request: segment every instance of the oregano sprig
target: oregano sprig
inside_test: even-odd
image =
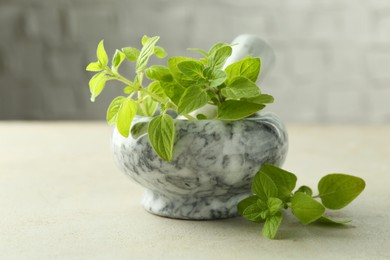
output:
[[[299,187],[294,193],[297,178],[293,173],[289,172],[270,164],[264,164],[255,175],[252,185],[252,195],[239,202],[237,207],[239,214],[248,220],[258,223],[264,223],[262,232],[265,237],[272,239],[275,237],[283,218],[282,210],[290,208],[293,214],[302,224],[306,225],[315,222],[319,222],[337,224],[344,224],[350,222],[350,220],[334,220],[324,215],[326,208],[334,210],[340,209],[346,206],[354,200],[365,188],[365,183],[363,179],[350,175],[338,173],[325,175],[319,182],[318,187],[319,194],[314,196],[311,188],[304,186]]]
[[[140,127],[132,126],[133,118],[137,115],[148,117],[153,117],[148,125],[148,134],[151,145],[156,153],[165,161],[170,161],[173,157],[173,148],[175,133],[174,120],[166,111],[173,110],[179,115],[191,120],[200,120],[211,119],[202,114],[190,114],[206,105],[216,106],[217,114],[215,119],[224,120],[238,120],[251,115],[262,109],[269,103],[273,103],[273,97],[262,93],[256,83],[261,67],[261,59],[248,56],[241,60],[225,66],[226,60],[232,55],[232,49],[230,45],[225,43],[218,43],[211,47],[209,51],[192,48],[203,56],[199,59],[178,56],[169,58],[166,66],[156,65],[148,66],[149,58],[154,55],[158,58],[164,58],[168,55],[163,48],[157,45],[159,36],[152,37],[144,36],[142,40],[142,48],[127,47],[115,51],[110,66],[108,56],[105,50],[103,40],[98,44],[96,55],[98,60],[89,64],[86,69],[96,73],[89,82],[92,103],[100,95],[109,80],[116,80],[125,84],[122,92],[126,95],[114,98],[107,111],[107,122],[111,125],[115,125],[121,135],[127,138],[130,134],[134,137],[139,136],[137,129],[144,131],[145,126]],[[128,79],[119,73],[120,66],[125,60],[135,63],[135,76],[133,80]],[[151,84],[145,85],[145,77],[149,80]]]

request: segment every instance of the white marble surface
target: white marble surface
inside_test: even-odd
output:
[[[111,156],[109,140],[113,130],[103,123],[92,123],[70,122],[66,123],[0,122],[0,259],[244,259],[390,259],[390,211],[390,126],[354,126],[287,125],[289,131],[290,147],[285,167],[298,175],[298,185],[303,184],[314,186],[324,174],[338,171],[362,176],[367,182],[366,189],[359,198],[341,212],[341,216],[354,219],[351,224],[342,228],[325,228],[321,226],[303,226],[287,215],[275,242],[267,240],[261,236],[261,228],[255,224],[236,218],[214,221],[184,221],[158,217],[146,212],[139,204],[143,189],[130,181],[116,167]]]

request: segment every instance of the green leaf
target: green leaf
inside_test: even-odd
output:
[[[109,125],[115,125],[117,121],[117,119],[118,113],[122,105],[122,101],[126,98],[122,96],[119,96],[114,99],[109,106],[108,110],[107,111],[106,119]]]
[[[163,89],[159,81],[152,81],[147,88],[149,92],[154,94],[164,99],[167,98]]]
[[[244,77],[238,77],[231,81],[231,83],[221,90],[222,95],[228,98],[235,99],[248,98],[260,95],[260,91],[257,85],[248,79]]]
[[[253,97],[243,99],[243,100],[248,102],[260,104],[264,104],[273,103],[274,101],[274,100],[273,96],[265,94],[260,94],[260,95]]]
[[[261,64],[261,60],[258,58],[252,58],[248,57],[241,60],[231,64],[230,65],[226,67],[225,71],[228,75],[229,81],[234,78],[242,76],[247,78],[253,82],[256,82],[260,71]]]
[[[141,41],[142,45],[145,45],[150,38],[151,37],[149,37],[146,35],[143,36]]]
[[[258,206],[257,204],[252,204],[245,209],[242,215],[245,218],[253,222],[259,223],[264,222],[264,218],[262,216],[262,211]]]
[[[299,187],[297,191],[294,193],[299,192],[301,192],[310,196],[314,195],[313,194],[312,189],[309,187],[304,185],[300,187]]]
[[[158,58],[162,59],[166,57],[167,56],[167,52],[161,47],[159,46],[155,46],[154,49],[154,53]]]
[[[91,71],[95,72],[100,71],[103,69],[100,63],[101,62],[91,62],[86,68],[87,71]]]
[[[178,105],[183,94],[186,89],[180,85],[176,82],[175,81],[171,82],[163,82],[161,81],[160,83],[161,87],[166,95],[167,96],[171,99],[174,104]]]
[[[220,42],[215,44],[210,48],[210,49],[207,56],[211,56],[211,55],[215,54],[216,51],[221,48],[226,46],[230,46],[229,45],[225,43]]]
[[[323,177],[320,181],[318,185],[319,195],[321,199],[324,206],[330,209],[340,209],[344,207],[354,200],[365,188],[365,184],[364,180],[358,177],[353,176],[344,174],[330,174]]]
[[[324,206],[320,203],[312,198],[312,197],[300,192],[294,194],[291,200],[291,208],[294,215],[299,219],[301,223],[305,224],[305,225],[317,220],[318,219],[324,214],[325,210]]]
[[[111,69],[115,72],[117,71],[120,65],[123,61],[125,58],[125,54],[118,50],[117,49],[114,55],[112,60],[112,64]]]
[[[339,225],[346,224],[352,221],[350,220],[337,220],[329,218],[330,217],[321,216],[320,218],[316,220],[317,223],[330,224]]]
[[[135,139],[136,139],[148,133],[148,126],[149,122],[137,122],[139,123],[135,123],[131,128],[130,133],[131,131],[131,136]]]
[[[130,98],[124,98],[123,100],[122,98],[122,103],[117,115],[117,121],[116,126],[118,130],[121,135],[127,138],[129,135],[130,127],[134,117],[136,115],[137,111],[137,103],[133,100]]]
[[[181,72],[186,76],[196,79],[203,78],[203,72],[204,66],[200,62],[194,61],[183,61],[179,63],[178,62],[177,66],[180,71]]]
[[[281,213],[280,212],[266,219],[266,220],[262,230],[262,233],[266,238],[271,239],[275,238],[277,232],[283,219],[283,217]]]
[[[138,58],[140,54],[140,51],[138,49],[131,47],[125,47],[127,48],[122,48],[123,53],[124,53],[126,58],[130,61],[133,62],[137,61]]]
[[[153,118],[150,122],[148,128],[148,133],[150,142],[155,152],[164,160],[168,162],[172,160],[172,156],[174,140],[175,132],[174,120],[170,116],[166,114],[161,115]]]
[[[147,63],[151,55],[152,56],[153,54],[155,45],[159,39],[159,37],[158,36],[154,36],[156,37],[148,38],[145,42],[143,48],[142,48],[138,59],[136,65],[136,72],[139,73],[143,71],[147,67]]]
[[[104,71],[103,71],[96,74],[90,79],[89,84],[90,91],[91,95],[91,101],[94,102],[96,97],[101,93],[105,86],[106,82],[109,78],[106,75]]]
[[[97,50],[97,56],[98,60],[101,64],[102,66],[106,66],[108,63],[108,57],[106,52],[104,48],[104,40],[101,40],[98,45]]]
[[[256,195],[252,195],[240,201],[237,205],[237,209],[240,215],[242,215],[245,209],[251,205],[253,204],[257,204],[258,197]]]
[[[257,172],[254,178],[252,185],[252,193],[257,195],[260,199],[264,201],[268,201],[268,198],[272,197],[276,197],[278,193],[278,189],[277,187],[270,177],[269,177],[264,173],[260,171],[258,172]]]
[[[161,81],[170,82],[174,79],[173,78],[168,68],[164,66],[156,65],[154,65],[150,67],[145,71],[148,78],[153,80],[157,80]]]
[[[193,86],[196,81],[183,74],[179,69],[177,65],[182,62],[187,61],[197,61],[193,59],[187,57],[175,56],[177,57],[173,57],[168,60],[168,66],[170,70],[170,71],[174,78],[181,86],[186,87]]]
[[[154,101],[151,96],[147,96],[146,98],[145,96],[142,100],[138,105],[138,107],[137,114],[142,116],[151,117],[155,114],[156,111],[158,106],[158,102]]]
[[[218,117],[216,118],[223,120],[236,120],[244,118],[251,115],[265,107],[265,105],[261,104],[251,103],[243,101],[233,100],[227,100],[219,105],[218,108]]]
[[[278,198],[273,197],[269,197],[267,203],[267,207],[271,216],[277,214],[281,209],[283,205],[283,201]]]
[[[289,198],[292,192],[296,185],[297,179],[297,177],[292,173],[270,164],[264,164],[260,169],[260,171],[264,173],[270,178],[271,178],[278,188],[278,195],[277,197],[284,201],[288,198]]]
[[[206,115],[202,114],[197,114],[196,117],[198,120],[207,120],[208,119]]]
[[[195,86],[193,86],[188,88],[184,91],[183,95],[180,100],[178,106],[178,113],[181,114],[187,114],[201,107],[202,107],[208,103],[209,98],[205,90],[204,91],[201,87]]]
[[[215,51],[211,54],[208,60],[208,66],[212,68],[213,69],[218,69],[222,68],[226,61],[228,57],[230,57],[232,53],[232,48],[229,46],[223,46]]]
[[[226,73],[222,70],[213,70],[209,78],[210,83],[210,87],[216,87],[224,83],[227,77]]]

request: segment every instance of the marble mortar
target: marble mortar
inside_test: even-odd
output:
[[[280,120],[273,114],[256,115],[256,116],[236,121],[204,120],[183,120],[175,119],[176,134],[172,162],[167,162],[158,157],[150,145],[146,131],[146,124],[152,118],[142,117],[135,117],[133,125],[141,126],[141,133],[127,138],[122,137],[115,128],[113,135],[112,144],[115,161],[121,170],[132,179],[146,188],[142,202],[143,207],[148,211],[154,214],[167,217],[183,219],[215,219],[232,217],[237,215],[237,203],[250,194],[252,179],[262,164],[268,163],[281,166],[285,159],[288,147],[288,140],[286,128]]]

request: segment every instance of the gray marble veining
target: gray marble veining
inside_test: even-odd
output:
[[[286,129],[280,120],[273,114],[265,114],[237,121],[201,120],[175,120],[176,134],[172,161],[168,163],[158,157],[151,147],[146,133],[142,131],[142,123],[147,123],[151,118],[139,117],[134,119],[133,125],[141,126],[141,133],[132,137],[124,138],[115,129],[113,134],[112,143],[115,161],[121,170],[132,179],[146,188],[142,203],[145,209],[152,213],[167,217],[187,219],[211,219],[232,217],[237,215],[236,205],[239,201],[250,193],[252,178],[262,164],[269,163],[281,166],[284,161],[287,153],[288,144]]]

